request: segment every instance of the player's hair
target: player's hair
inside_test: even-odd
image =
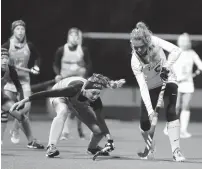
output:
[[[186,38],[188,43],[187,46],[188,44],[188,48],[191,48],[192,47],[192,43],[190,37],[188,33],[184,33],[180,35],[177,40],[177,44],[180,48],[180,41],[182,41],[182,39],[185,40],[182,38]]]
[[[151,37],[152,33],[149,29],[144,22],[138,22],[136,25],[136,26],[132,31],[130,35],[130,40],[132,49],[134,49],[134,45],[135,41],[137,41],[142,40],[145,45],[150,46],[151,44]]]
[[[71,28],[68,32],[67,37],[68,39],[69,33],[70,35],[73,31],[74,32],[78,35],[79,39],[79,45],[82,45],[82,39],[83,41],[82,35],[82,31],[79,29],[75,27]]]

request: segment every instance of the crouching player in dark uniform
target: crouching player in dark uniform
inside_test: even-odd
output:
[[[17,90],[17,91],[20,95],[20,99],[22,99],[24,98],[23,91],[22,87],[19,81],[17,73],[14,67],[8,65],[9,61],[9,57],[8,50],[4,48],[1,48],[1,135],[1,142],[3,141],[3,137],[8,119],[9,110],[15,102],[12,100],[5,94],[4,87],[8,81],[12,80]],[[38,143],[34,138],[32,134],[30,123],[28,117],[23,113],[19,111],[15,110],[16,111],[12,111],[10,114],[17,119],[20,123],[27,138],[28,142],[27,148],[35,148],[42,149],[45,147],[44,146]]]
[[[57,150],[56,145],[59,139],[63,129],[64,124],[70,110],[92,131],[90,142],[88,146],[87,152],[91,154],[95,154],[102,149],[97,145],[104,136],[106,136],[108,140],[106,146],[110,147],[110,151],[114,150],[114,143],[104,119],[104,114],[101,112],[102,108],[102,103],[100,97],[100,93],[103,88],[117,88],[122,86],[126,81],[122,79],[117,81],[112,81],[108,78],[99,74],[94,74],[87,80],[81,77],[71,77],[64,79],[57,83],[53,86],[53,90],[36,93],[27,98],[24,99],[14,105],[10,110],[11,112],[16,109],[19,109],[27,102],[38,99],[43,99],[51,96],[50,101],[57,114],[52,123],[50,131],[48,147],[46,157],[53,157],[59,155],[59,151]],[[103,155],[110,155],[106,151]]]

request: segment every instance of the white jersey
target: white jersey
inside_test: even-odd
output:
[[[87,80],[81,77],[77,76],[72,76],[74,77],[69,77],[62,80],[55,84],[52,88],[53,89],[60,89],[68,87],[71,82],[79,80],[77,81],[81,81],[85,83]]]
[[[179,81],[178,86],[178,91],[184,93],[193,93],[194,91],[194,85],[192,75],[193,68],[194,62],[198,68],[198,69],[202,70],[202,62],[199,57],[197,53],[194,50],[190,49],[191,50],[186,50],[182,51],[182,52],[178,60],[174,63],[173,68],[175,69],[173,69],[177,77],[177,81]]]
[[[178,47],[166,41],[154,36],[152,36],[152,41],[153,47],[154,48],[149,51],[147,56],[145,56],[149,58],[149,64],[144,64],[134,50],[132,53],[131,65],[134,75],[135,75],[140,88],[141,95],[148,112],[149,116],[153,111],[153,109],[149,93],[149,89],[152,89],[158,87],[162,85],[162,82],[160,77],[160,73],[162,66],[167,67],[170,71],[171,72],[169,75],[168,81],[171,82],[175,82],[176,84],[176,77],[172,70],[172,66],[174,62],[178,59],[178,56],[181,51]],[[170,54],[167,60],[165,54],[163,50],[164,50],[170,53]]]

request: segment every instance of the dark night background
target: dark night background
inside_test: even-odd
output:
[[[2,0],[2,7],[1,40],[3,44],[10,36],[10,25],[15,20],[21,19],[25,21],[27,25],[27,38],[34,43],[40,53],[42,58],[41,73],[38,77],[34,77],[32,83],[36,83],[52,79],[54,75],[52,68],[52,64],[55,51],[58,47],[66,42],[66,35],[69,28],[74,27],[78,27],[84,32],[120,32],[129,33],[138,21],[142,20],[146,22],[154,33],[179,34],[185,32],[192,34],[202,34],[202,0],[136,0],[17,0]],[[89,49],[93,65],[94,72],[102,73],[114,79],[117,78],[126,78],[129,85],[136,84],[130,66],[131,51],[129,41],[125,40],[106,40],[84,39],[84,45],[88,47]],[[202,59],[202,42],[194,42],[193,47]],[[202,81],[201,75],[195,79],[196,87],[201,87]]]

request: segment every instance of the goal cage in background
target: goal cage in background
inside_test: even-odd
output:
[[[134,76],[132,72],[130,64],[131,54],[130,40],[129,42],[130,37],[130,33],[114,33],[92,32],[85,32],[84,34],[83,32],[84,41],[84,45],[85,45],[89,48],[90,54],[93,64],[93,72],[101,73],[112,78],[113,79],[121,78],[125,78],[127,81],[127,85],[131,86],[137,86],[136,80],[134,80]],[[199,55],[202,60],[202,35],[190,35],[190,37],[192,41],[192,47]],[[175,44],[176,44],[178,38],[180,34],[153,34],[163,39],[171,42]],[[195,86],[198,88],[202,88],[202,79],[200,76],[195,78]],[[194,67],[195,71],[196,67]]]

